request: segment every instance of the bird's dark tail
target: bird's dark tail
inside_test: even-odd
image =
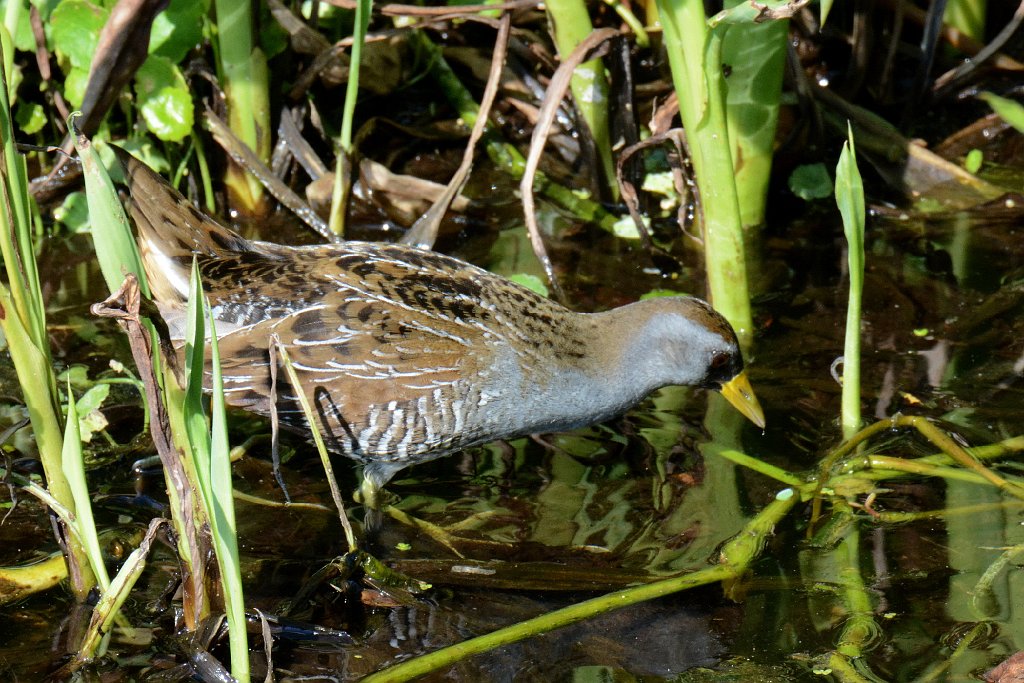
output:
[[[145,269],[154,297],[158,303],[171,304],[185,301],[188,295],[189,277],[193,255],[197,253],[213,256],[227,252],[249,251],[249,243],[237,234],[204,214],[161,177],[134,156],[115,145],[110,145],[125,170],[126,183],[130,197],[126,205],[137,232],[137,238]]]

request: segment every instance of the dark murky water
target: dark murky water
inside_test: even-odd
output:
[[[704,568],[717,561],[717,550],[785,486],[714,455],[704,421],[706,394],[668,388],[618,421],[579,432],[495,444],[404,471],[390,487],[401,509],[440,526],[456,527],[466,559],[494,563],[496,574],[453,575],[452,566],[467,563],[421,534],[388,520],[377,541],[377,554],[437,587],[432,597],[413,607],[363,607],[353,592],[323,587],[292,613],[295,623],[335,630],[312,641],[298,625],[279,639],[273,655],[280,680],[354,680],[381,667],[635,582]],[[1024,354],[1018,213],[977,216],[875,216],[869,227],[863,334],[864,419],[902,413],[929,416],[974,447],[1024,432],[1019,381]],[[836,547],[813,547],[805,540],[811,505],[800,503],[784,521],[748,575],[725,596],[717,585],[624,609],[470,659],[427,680],[502,681],[827,680],[821,657],[834,648],[846,618],[836,571]],[[916,522],[888,523],[856,511],[856,559],[877,626],[861,664],[883,680],[970,680],[1024,646],[1024,581],[1019,554],[998,572],[992,566],[1007,547],[1024,543],[1024,507],[990,486],[920,477],[870,483],[848,495],[859,505],[874,491],[873,511],[948,511]],[[758,339],[750,373],[769,420],[765,434],[737,421],[736,445],[750,455],[795,473],[810,472],[838,441],[839,388],[828,369],[842,349],[845,302],[843,242],[836,215],[824,209],[767,230],[756,266]],[[271,508],[238,502],[248,604],[276,615],[313,573],[343,551],[343,536],[333,512]],[[87,305],[103,297],[89,259],[84,242],[77,238],[49,242],[42,251],[60,363],[85,363],[95,376],[112,356],[128,358],[119,333],[105,326],[94,337]],[[594,230],[552,244],[576,308],[591,310],[621,304],[656,286],[701,293],[697,268],[668,283],[650,269],[643,253]],[[133,645],[116,631],[107,658],[92,669],[93,680],[130,680],[179,663],[184,646],[174,639],[170,594],[175,567],[167,548],[160,548],[125,613],[145,638]],[[58,590],[0,609],[0,678],[35,681],[52,667],[82,617]],[[131,478],[131,462],[148,453],[143,449],[104,459],[91,476],[102,483],[96,511],[102,526],[144,527],[160,499],[161,477]],[[458,254],[510,274],[535,269],[527,244],[515,229],[450,240]],[[25,499],[0,529],[4,564],[19,563],[53,549],[47,521],[36,502]],[[284,474],[294,501],[331,504],[313,449],[291,439]],[[261,438],[236,468],[236,487],[247,494],[281,500],[269,468],[269,438]],[[133,393],[123,389],[107,400],[112,435],[120,443],[131,441],[142,421]],[[936,451],[913,433],[900,430],[868,444],[870,451],[910,458]],[[254,434],[270,434],[266,423],[239,415],[234,423],[235,444]],[[507,207],[479,223],[506,229],[518,220]],[[357,484],[347,463],[338,463],[344,491]],[[994,572],[990,591],[977,589],[984,572]],[[697,261],[692,252],[680,254],[686,266]],[[137,486],[153,499],[133,497]],[[1020,473],[1019,458],[1006,467]]]

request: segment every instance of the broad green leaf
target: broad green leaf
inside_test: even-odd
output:
[[[151,131],[162,141],[178,142],[191,134],[194,122],[194,110],[191,91],[177,66],[164,57],[151,55],[137,72],[135,80],[135,87],[140,111]]]
[[[40,131],[45,125],[47,120],[43,108],[40,104],[22,101],[17,104],[15,118],[23,134],[31,135]]]
[[[89,442],[94,434],[103,430],[109,425],[105,416],[99,409],[108,396],[110,389],[110,384],[97,384],[90,388],[78,401],[78,410],[80,437],[83,443]]]
[[[12,29],[11,25],[7,27],[11,33],[15,48],[20,51],[29,52],[35,52],[36,46],[34,35],[31,26],[30,14],[27,7],[22,7],[17,16],[16,25]],[[8,2],[14,2],[15,0],[8,0]],[[24,0],[17,0],[19,3]]]
[[[277,21],[273,19],[266,7],[266,3],[260,3],[261,10],[265,13],[260,20],[261,31],[259,37],[259,46],[268,61],[283,53],[289,48],[290,42],[289,34]],[[364,65],[367,64],[365,51],[362,58]],[[326,3],[321,6],[326,7]]]
[[[78,401],[77,406],[80,413],[85,413],[98,410],[109,395],[110,385],[105,383],[94,385],[86,391]]]
[[[729,26],[722,41],[722,63],[727,65],[726,112],[728,135],[735,167],[734,176],[743,226],[757,226],[764,223],[768,190],[775,148],[779,106],[786,60],[788,21],[780,20]],[[727,8],[738,0],[725,0]]]
[[[164,57],[177,64],[197,45],[202,41],[202,33],[203,19],[209,8],[209,3],[197,0],[172,0],[167,8],[156,16],[152,26],[149,50],[150,54]]]
[[[94,435],[106,429],[109,423],[102,411],[95,410],[88,413],[79,415],[80,438],[83,444],[91,442]]]
[[[162,175],[170,173],[170,165],[164,153],[155,146],[151,138],[146,138],[137,138],[130,140],[126,140],[119,144],[120,147],[145,163],[151,170]]]
[[[787,0],[770,0],[763,3],[742,2],[720,12],[708,18],[707,23],[708,27],[713,29],[724,24],[738,24],[749,25],[758,23],[757,19],[763,21],[762,9],[777,10],[785,10],[791,6],[791,2]]]
[[[548,296],[549,292],[542,279],[533,274],[525,273],[517,273],[509,276],[508,279],[529,289],[543,296]]]
[[[65,0],[53,12],[49,21],[51,41],[59,59],[67,61],[71,66],[88,71],[97,46],[100,33],[109,15],[108,11],[86,0]]]
[[[970,150],[966,156],[964,162],[964,167],[969,173],[976,174],[981,168],[984,162],[984,153],[979,149],[975,148]]]
[[[661,195],[675,198],[677,195],[673,173],[670,171],[660,171],[656,172],[649,172],[644,176],[641,188],[645,191]]]
[[[796,167],[791,174],[788,180],[789,189],[797,196],[805,200],[819,199],[830,196],[833,192],[833,183],[824,164],[818,163],[803,165]]]
[[[65,98],[72,107],[79,108],[84,100],[85,93],[88,83],[88,68],[72,67],[65,76],[63,92]]]
[[[78,191],[68,194],[60,206],[53,211],[54,220],[63,225],[72,233],[88,232],[90,228],[87,197],[84,192]]]
[[[636,225],[631,216],[627,215],[614,222],[612,233],[622,239],[627,239],[636,240],[640,239],[640,235]],[[650,223],[646,217],[642,217],[645,223]]]
[[[86,390],[95,384],[88,376],[88,368],[84,365],[76,364],[70,366],[60,373],[57,378],[61,382],[70,383],[70,387],[81,390]]]

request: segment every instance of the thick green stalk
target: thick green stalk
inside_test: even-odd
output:
[[[46,382],[39,379],[54,375],[48,354],[42,353],[32,342],[19,317],[15,303],[6,287],[0,284],[0,325],[7,340],[9,353],[20,383],[46,479],[47,490],[60,505],[69,510],[75,510],[74,499],[69,485],[63,474],[62,465],[63,438],[59,403],[49,391]],[[68,532],[65,526],[68,569],[72,591],[78,600],[84,600],[96,583],[84,547],[77,537]]]
[[[608,116],[609,100],[609,87],[603,64],[599,58],[581,64],[575,70],[571,80],[571,88],[577,109],[588,127],[593,138],[603,171],[603,180],[611,188],[614,197],[618,197],[614,161],[612,155]],[[561,59],[565,59],[575,50],[577,46],[594,31],[586,3],[581,0],[550,0],[546,5],[556,47]]]
[[[49,346],[42,295],[32,246],[32,218],[25,161],[15,146],[5,67],[0,67],[0,196],[0,249],[11,291],[0,284],[0,325],[7,339],[9,352],[22,389],[50,493],[59,504],[69,510],[76,509],[72,492],[62,470],[63,418]],[[95,584],[95,578],[89,566],[87,555],[79,539],[68,532],[68,528],[62,523],[66,544],[68,568],[72,590],[78,600],[83,600]],[[0,26],[0,39],[5,54],[13,49],[7,31]]]
[[[731,322],[743,347],[748,348],[752,340],[753,328],[749,298],[743,229],[735,182],[729,136],[725,115],[725,91],[721,57],[721,36],[708,29],[702,1],[698,0],[657,0],[675,88],[679,97],[680,111],[690,148],[691,160],[700,194],[700,205],[711,303]]]
[[[252,3],[248,0],[215,0],[219,70],[228,105],[230,129],[264,161],[270,160],[271,136],[269,117],[269,88],[266,58],[253,41]],[[234,196],[249,211],[257,209],[262,197],[262,186],[258,180],[233,164],[229,168],[225,181]]]

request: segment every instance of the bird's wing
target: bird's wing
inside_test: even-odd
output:
[[[338,289],[324,296],[320,302],[284,316],[237,329],[219,339],[226,398],[231,404],[266,415],[270,410],[270,344],[275,335],[291,360],[304,390],[332,450],[352,455],[369,454],[399,458],[436,449],[449,450],[462,435],[461,402],[467,397],[462,380],[475,373],[476,356],[484,342],[475,328],[442,320],[435,316],[382,301],[369,302],[360,294]],[[276,394],[281,423],[301,429],[306,423],[282,365],[278,362]]]

